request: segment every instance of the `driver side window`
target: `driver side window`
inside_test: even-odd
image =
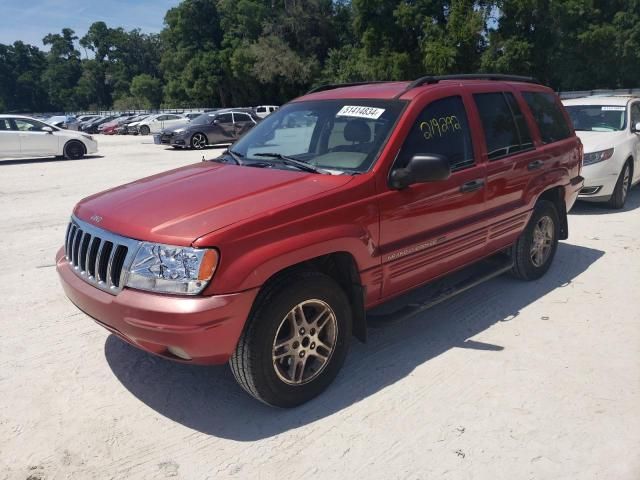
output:
[[[631,126],[633,129],[636,125],[636,124],[640,123],[640,103],[633,103],[631,107]]]
[[[33,120],[21,119],[14,119],[15,129],[21,131],[25,131],[38,132],[42,131],[42,127],[48,126],[44,124]]]
[[[395,168],[404,168],[413,156],[417,155],[440,154],[448,158],[452,172],[473,166],[474,162],[472,143],[467,117],[462,98],[458,96],[453,96],[434,101],[430,104],[420,113],[406,139],[398,157]]]

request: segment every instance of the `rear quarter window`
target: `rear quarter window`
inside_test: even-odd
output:
[[[562,140],[571,136],[571,130],[556,98],[555,94],[539,92],[523,92],[522,95],[530,110],[539,128],[542,142],[545,144],[556,142]]]

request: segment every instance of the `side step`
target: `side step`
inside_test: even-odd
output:
[[[512,259],[504,254],[498,254],[424,286],[411,291],[373,309],[367,313],[367,324],[372,327],[382,326],[409,318],[497,276],[509,271],[513,265]]]

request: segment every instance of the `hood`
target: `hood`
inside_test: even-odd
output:
[[[117,234],[136,239],[179,245],[190,245],[199,237],[252,217],[267,215],[290,204],[300,202],[344,185],[354,178],[348,175],[321,175],[292,171],[221,164],[214,162],[203,162],[146,178],[94,195],[83,200],[75,207],[74,214],[80,219]],[[98,224],[93,219],[99,218]]]
[[[583,144],[585,154],[608,149],[614,147],[626,138],[625,131],[607,132],[579,131],[576,131],[576,134],[580,139]]]
[[[187,124],[181,124],[170,126],[172,127],[167,127],[162,130],[162,133],[168,133],[166,134],[172,133],[179,129],[187,129],[189,128],[193,125],[189,123],[185,123]]]

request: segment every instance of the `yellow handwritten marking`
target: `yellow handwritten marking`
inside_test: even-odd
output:
[[[435,137],[441,138],[446,135],[451,134],[457,131],[461,130],[461,124],[455,115],[436,118],[435,117],[420,123],[420,129],[425,139],[430,140]]]

